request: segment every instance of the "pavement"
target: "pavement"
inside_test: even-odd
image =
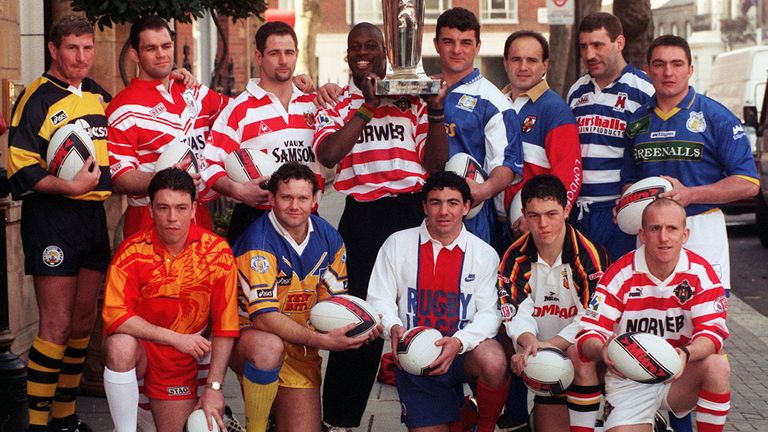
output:
[[[728,321],[730,337],[724,345],[731,364],[732,406],[724,431],[745,431],[768,432],[768,319],[736,296],[732,294],[729,300]],[[355,431],[395,432],[408,430],[400,422],[400,406],[396,390],[393,386],[376,383],[373,388],[360,426]],[[111,432],[113,429],[106,398],[79,396],[77,403],[77,412],[83,421],[87,423],[97,432]],[[226,402],[244,425],[244,408],[239,386],[234,375],[230,370],[226,378],[224,389]],[[344,204],[338,194],[330,194],[324,200],[322,207],[331,210],[321,211],[322,215],[336,225]]]

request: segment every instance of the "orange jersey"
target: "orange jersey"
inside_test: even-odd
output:
[[[106,282],[103,317],[105,331],[110,334],[131,316],[139,316],[151,323],[184,334],[192,334],[202,331],[211,319],[213,336],[239,337],[237,305],[237,275],[231,250],[223,239],[193,224],[190,229],[184,250],[175,257],[162,245],[154,228],[146,229],[124,241],[118,250],[110,266]]]

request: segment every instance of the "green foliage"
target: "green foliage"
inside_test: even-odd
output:
[[[98,25],[101,31],[106,27],[112,27],[112,23],[131,23],[146,15],[156,14],[168,20],[187,23],[191,22],[193,18],[201,18],[206,11],[212,11],[219,16],[227,16],[235,20],[244,19],[251,15],[262,18],[262,14],[266,9],[266,0],[261,0],[70,0],[74,11],[84,11],[87,18]]]

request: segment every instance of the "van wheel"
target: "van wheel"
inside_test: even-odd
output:
[[[761,190],[757,197],[756,210],[755,209],[756,217],[756,225],[760,241],[763,247],[768,248],[768,204],[766,204],[765,198],[763,195]]]

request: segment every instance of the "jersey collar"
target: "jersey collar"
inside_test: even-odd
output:
[[[82,96],[82,92],[83,82],[88,78],[84,78],[82,82],[81,80],[80,86],[76,87],[46,72],[42,75],[56,85],[70,92],[79,96]]]
[[[274,211],[269,211],[268,215],[270,222],[275,230],[280,236],[284,237],[289,244],[300,254],[304,249],[308,243],[310,238],[311,233],[314,231],[311,216],[308,218],[307,222],[309,226],[308,227],[307,235],[304,240],[301,244],[296,243],[296,242],[290,234],[279,222],[274,214]]]
[[[448,90],[449,92],[460,86],[460,85],[472,83],[482,78],[479,69],[475,68],[474,67],[473,71],[468,74],[459,80],[452,86]]]
[[[595,78],[590,75],[590,79],[595,89],[599,89],[601,93],[606,89],[610,88],[614,85],[621,80],[624,75],[629,73],[633,71],[633,66],[629,63],[627,63],[615,80],[614,80],[609,84],[603,88],[600,88],[595,79]]]
[[[633,259],[633,263],[634,271],[645,274],[654,279],[659,280],[652,275],[648,267],[645,257],[645,245],[641,245],[635,252]],[[690,263],[685,248],[681,248],[680,255],[672,275],[669,276],[672,277],[677,273],[688,271],[690,268]]]
[[[526,96],[534,103],[549,89],[546,79],[542,79],[540,82],[526,92],[520,94],[518,98]],[[502,89],[502,93],[508,96],[513,103],[515,101],[511,99],[512,84],[509,84]]]
[[[272,93],[267,91],[258,85],[261,80],[258,78],[251,78],[246,87],[246,91],[258,99],[261,99],[269,95],[275,95]],[[303,91],[302,93],[292,82],[291,86],[292,88],[291,103],[300,96],[304,95]]]
[[[199,226],[193,222],[190,225],[185,245],[181,253],[180,253],[175,256],[179,256],[185,253],[189,249],[190,245],[201,240],[204,230]],[[167,248],[163,244],[153,224],[151,230],[150,238],[156,253],[160,255],[171,255]]]
[[[455,247],[459,247],[462,251],[466,252],[468,237],[468,232],[463,223],[462,228],[460,233],[452,243],[445,245],[439,241],[431,237],[427,228],[425,219],[420,226],[419,229],[420,244],[424,244],[428,242],[431,242],[439,247],[443,247],[449,250],[453,250]]]
[[[663,112],[657,105],[657,97],[655,94],[649,101],[647,107],[648,110],[653,112],[663,120],[667,120],[682,110],[690,110],[696,99],[697,94],[695,90],[692,86],[688,86],[688,92],[684,98],[672,109],[668,112]]]

